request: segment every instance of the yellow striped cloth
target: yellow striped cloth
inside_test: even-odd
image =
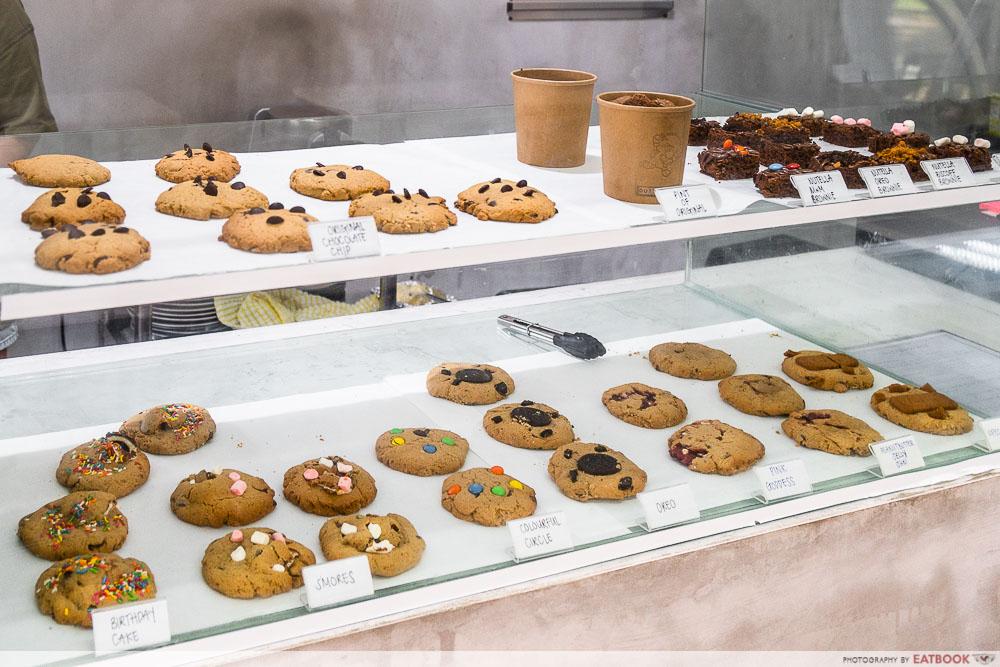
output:
[[[378,295],[369,295],[352,304],[331,300],[293,288],[215,297],[214,302],[217,315],[220,322],[234,329],[240,329],[334,317],[352,314],[378,311]]]

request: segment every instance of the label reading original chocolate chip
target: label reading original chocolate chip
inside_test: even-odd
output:
[[[340,220],[310,223],[308,229],[313,248],[313,261],[326,261],[377,255],[381,254],[380,242],[374,219],[371,215]]]

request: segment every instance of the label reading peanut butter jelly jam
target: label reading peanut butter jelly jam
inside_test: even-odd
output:
[[[876,442],[869,445],[871,451],[877,458],[882,474],[886,476],[924,467],[924,461],[913,435],[907,435],[898,438]]]
[[[338,220],[310,223],[308,229],[313,249],[313,260],[318,261],[336,260],[366,256],[379,255],[381,251],[377,228],[373,216],[365,216]]]

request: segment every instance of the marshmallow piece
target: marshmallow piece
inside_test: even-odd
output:
[[[957,134],[951,138],[953,143],[960,145],[964,145],[968,144],[968,138],[963,135]]]
[[[942,137],[934,141],[934,145],[938,147],[949,145],[951,143],[951,139],[947,137]]]
[[[238,480],[233,483],[229,489],[231,493],[237,496],[242,496],[246,491],[248,487],[246,482],[242,480]]]
[[[330,458],[325,457],[318,459],[318,464],[331,468],[333,467],[333,462]]]
[[[824,118],[825,114],[826,113],[822,110],[817,110],[812,113],[814,118],[819,119],[820,119]]]
[[[242,541],[243,537],[242,530],[237,529],[232,532],[230,538],[231,542],[237,543]]]
[[[351,492],[353,487],[353,483],[351,477],[344,476],[339,478],[338,483],[338,487],[344,494]]]
[[[303,478],[307,480],[314,480],[318,478],[319,474],[315,469],[311,468],[307,468],[303,473]]]
[[[852,126],[857,125],[857,121],[853,118],[848,118],[844,120],[844,124],[850,126]]]
[[[270,536],[267,534],[260,531],[254,531],[250,538],[250,541],[255,544],[262,545],[267,545],[270,541]]]
[[[353,470],[353,466],[342,462],[337,462],[337,469],[339,473],[344,474],[348,473]]]
[[[239,473],[234,471],[228,474],[228,476],[231,481],[235,482],[241,479],[241,477]]]
[[[891,130],[890,130],[892,134],[898,137],[901,136],[906,136],[909,132],[903,123],[897,123],[899,122],[893,124]]]
[[[357,533],[357,527],[352,524],[348,523],[341,524],[341,531],[342,535],[349,535]]]
[[[908,119],[903,121],[903,125],[905,126],[909,133],[915,133],[915,121]]]
[[[214,468],[213,469],[213,473],[216,475],[221,475],[223,471],[223,469],[221,465],[219,465]]]
[[[286,570],[285,569],[284,565],[280,564],[275,564],[272,566],[272,570],[276,572],[283,572]]]
[[[870,119],[866,118],[860,118],[857,120],[857,124],[869,127],[871,127],[871,123]]]
[[[799,116],[799,112],[794,108],[788,107],[790,108],[784,108],[777,113],[778,117],[787,116]]]
[[[982,138],[977,138],[974,142],[974,146],[978,148],[987,148],[987,149],[991,147],[991,143],[989,140]]]
[[[377,540],[381,537],[382,531],[381,526],[376,523],[367,523],[367,528],[372,537]]]
[[[196,480],[194,479],[189,480],[189,482],[192,485],[196,484]]]
[[[271,539],[277,542],[286,543],[286,538],[281,532],[275,532],[271,535]]]
[[[374,542],[374,543],[366,548],[366,552],[377,553],[388,553],[394,549],[394,545],[387,540]]]
[[[842,116],[834,114],[830,119],[831,121],[832,122],[836,124],[843,124],[844,120]]]
[[[811,116],[813,115],[814,111],[813,107],[809,106],[808,106],[803,109],[802,114],[804,116]]]
[[[240,562],[246,559],[246,551],[242,546],[238,546],[235,550],[231,552],[231,560],[235,562]]]

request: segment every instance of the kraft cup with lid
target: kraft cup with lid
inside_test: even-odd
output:
[[[599,110],[604,193],[613,198],[634,203],[657,204],[653,190],[660,187],[678,186],[682,183],[691,117],[695,101],[679,95],[652,92],[618,91],[599,94],[596,98]],[[669,107],[650,107],[619,104],[613,101],[624,96],[642,94],[654,99],[665,99],[674,105]]]
[[[596,75],[587,72],[563,69],[533,68],[512,71],[517,149],[517,157],[520,162],[535,166],[565,168],[583,165],[586,158],[586,146]]]

